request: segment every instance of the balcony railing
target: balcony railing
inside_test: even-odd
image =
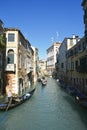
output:
[[[16,70],[16,64],[7,64],[6,67],[5,71],[11,71],[15,72]]]

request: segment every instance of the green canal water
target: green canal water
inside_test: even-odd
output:
[[[78,105],[76,101],[64,90],[63,90],[55,80],[51,78],[48,78],[47,86],[43,87],[42,87],[40,83],[37,83],[35,92],[31,99],[25,103],[7,112],[0,112],[0,130],[87,130],[87,109],[85,109]]]

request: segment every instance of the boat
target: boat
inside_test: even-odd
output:
[[[87,108],[87,97],[79,98],[77,95],[76,99],[80,105],[86,108]]]
[[[80,98],[78,99],[81,100],[87,97],[80,91],[81,90],[76,89],[76,99]]]
[[[0,106],[0,111],[6,111],[10,109],[14,108],[20,105],[30,99],[33,94],[35,90],[35,88],[33,89],[29,92],[28,92],[20,97],[12,97],[12,101],[11,102],[1,103]]]
[[[57,82],[59,82],[59,79],[56,79]]]
[[[47,80],[42,80],[42,86],[48,85],[47,84]]]
[[[87,96],[82,93],[81,91],[77,89],[75,98],[78,103],[82,106],[87,108]]]
[[[59,80],[60,87],[66,89],[67,89],[67,85],[63,80]]]
[[[67,90],[70,95],[72,96],[76,96],[76,92],[77,92],[75,87],[67,86]]]
[[[42,86],[46,86],[47,82],[46,78],[44,77],[43,76],[41,82]]]

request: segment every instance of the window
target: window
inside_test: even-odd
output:
[[[1,90],[2,83],[0,78],[0,80],[0,92]]]
[[[64,63],[61,63],[61,68],[64,68]]]
[[[68,70],[70,70],[70,63],[68,63]]]
[[[87,86],[87,79],[85,79],[86,81],[85,80]]]
[[[27,67],[27,58],[25,58],[25,70]]]
[[[14,42],[15,40],[15,34],[13,33],[9,33],[8,36],[8,42]]]
[[[77,49],[79,48],[75,47],[74,52],[75,56],[77,53]]]
[[[70,42],[70,46],[72,46],[74,44],[72,39]]]
[[[19,54],[18,62],[19,64],[19,68],[21,68],[22,64],[22,57],[20,53]]]
[[[78,77],[77,79],[77,84],[78,82]]]
[[[78,64],[78,60],[76,60],[75,63],[75,67],[77,70]]]
[[[75,81],[76,81],[74,77],[74,83],[75,85]]]
[[[71,62],[71,70],[74,70],[74,62]]]
[[[2,65],[2,55],[0,53],[0,68]]]
[[[14,51],[13,50],[9,50],[8,52],[8,56],[7,63],[10,64],[14,64]]]
[[[78,46],[78,50],[81,50],[82,49],[81,44]]]

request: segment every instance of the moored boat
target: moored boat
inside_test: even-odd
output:
[[[67,86],[67,90],[70,95],[72,96],[76,96],[76,93],[77,91],[75,87]]]
[[[4,103],[1,103],[0,105],[0,109],[1,111],[5,111],[13,108],[18,106],[26,101],[30,99],[33,94],[35,90],[35,88],[29,92],[27,92],[27,93],[20,97],[13,97],[12,100],[11,105],[10,103],[10,106],[8,102]],[[8,106],[9,105],[9,108]]]
[[[63,80],[59,80],[60,87],[61,87],[65,89],[67,89],[67,85]]]
[[[87,97],[81,98],[80,99],[77,95],[76,99],[80,105],[87,108]]]

